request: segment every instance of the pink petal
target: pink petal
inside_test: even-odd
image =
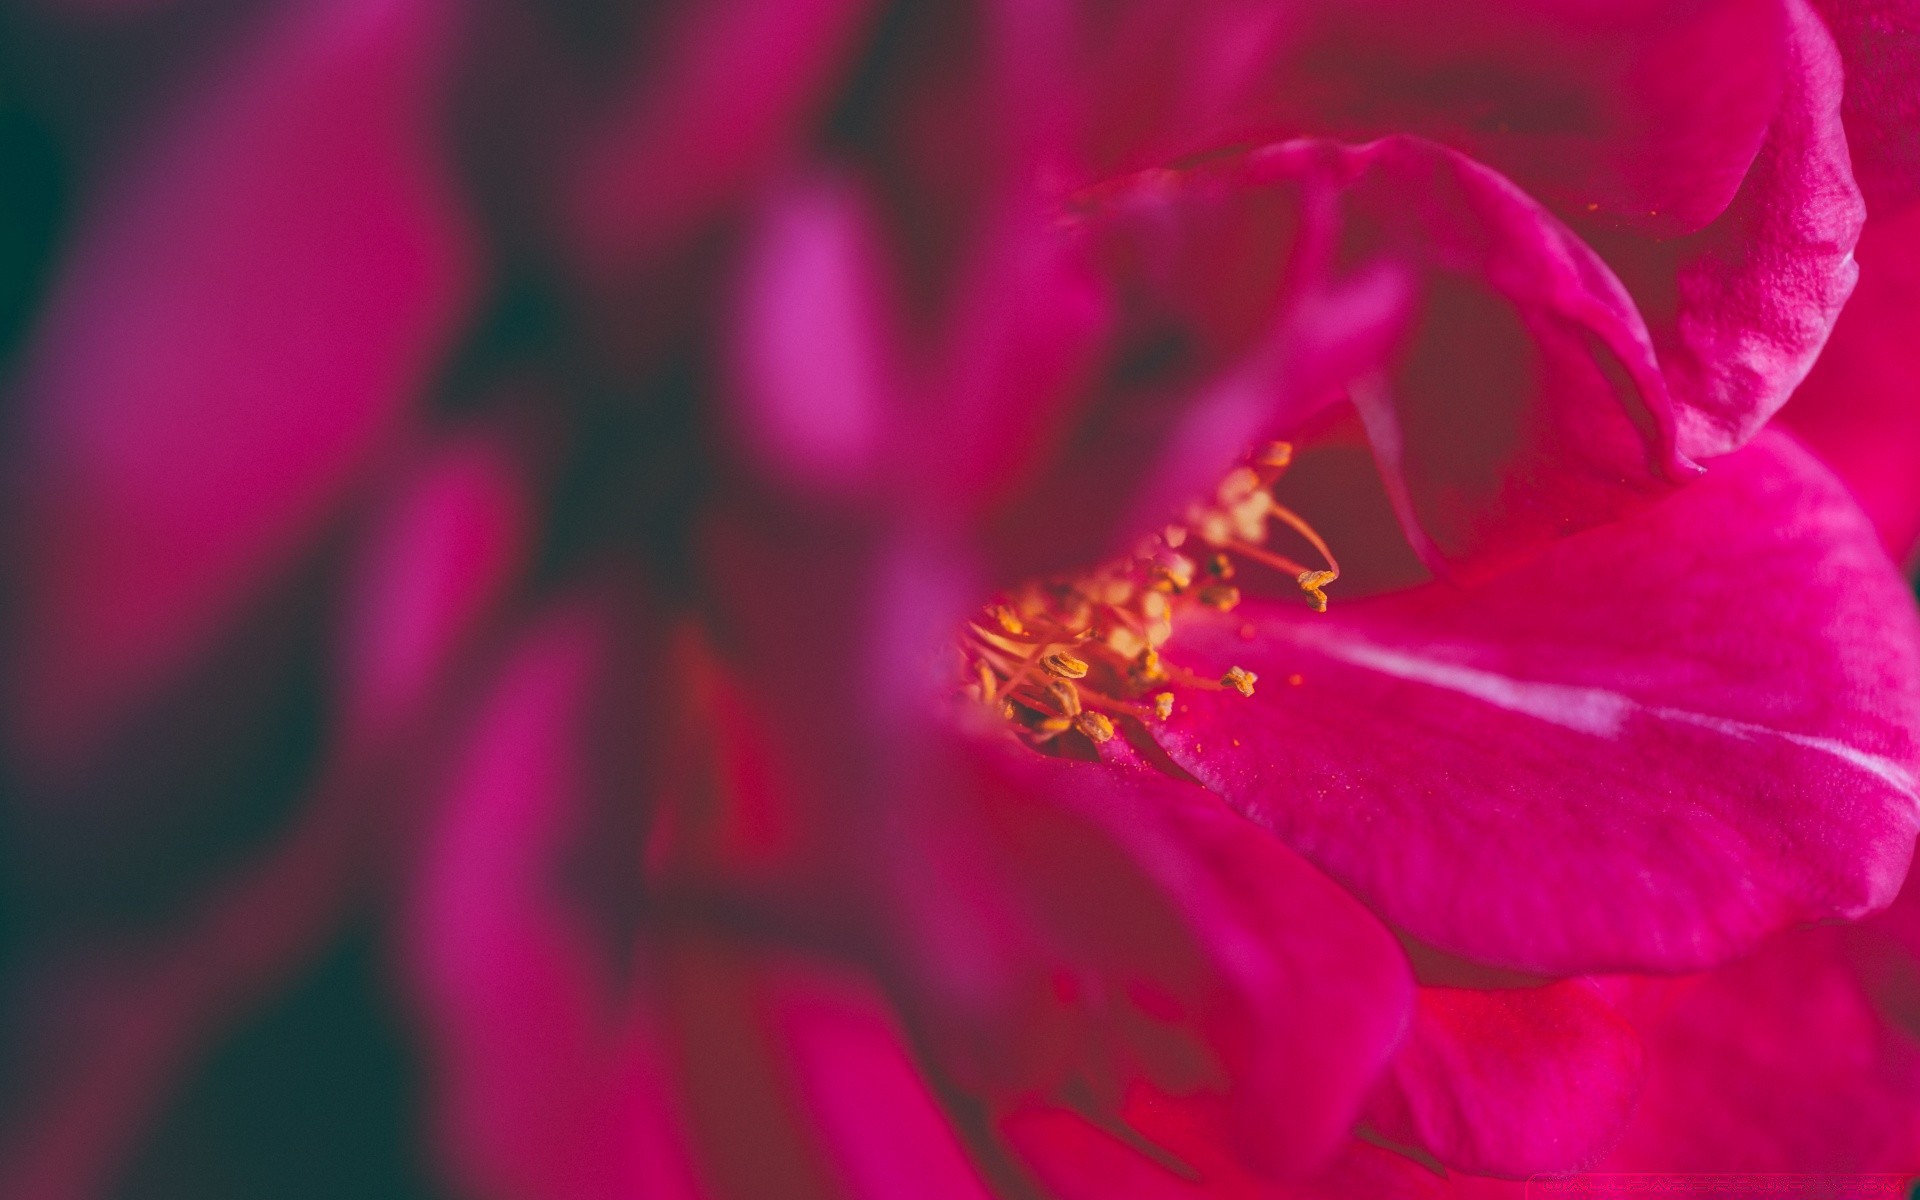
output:
[[[1401,1036],[1411,1000],[1409,971],[1396,944],[1353,899],[1276,842],[1258,835],[1201,788],[1169,779],[1116,748],[1109,766],[1052,760],[1009,764],[1010,793],[980,793],[1031,898],[1034,921],[1064,953],[1044,972],[1063,1015],[1027,1036],[1035,1051],[1076,1064],[1093,1107],[1177,1159],[1226,1162],[1260,1177],[1299,1175],[1323,1165],[1339,1146],[1386,1056]]]
[[[1813,0],[1836,42],[1847,73],[1843,109],[1854,172],[1874,216],[1888,216],[1920,198],[1920,69],[1920,5],[1911,0]]]
[[[224,624],[309,543],[392,432],[448,342],[474,273],[464,229],[429,140],[432,69],[446,28],[439,4],[368,2],[301,8],[262,33],[220,77],[162,124],[150,154],[120,173],[83,223],[25,367],[27,478],[21,594],[10,637],[9,715],[14,743],[34,761],[70,760],[209,645]]]
[[[1840,113],[1842,78],[1841,62],[1820,20],[1802,0],[1788,0],[1791,33],[1785,91],[1768,137],[1733,203],[1713,224],[1688,237],[1661,242],[1591,229],[1586,232],[1631,291],[1651,330],[1677,406],[1681,452],[1696,459],[1729,452],[1750,439],[1810,370],[1858,277],[1852,254],[1865,212],[1853,180]]]
[[[415,712],[501,598],[513,577],[526,565],[533,518],[527,480],[507,445],[477,431],[438,447],[418,469],[363,552],[338,656],[348,738],[388,733]]]
[[[1920,1039],[1886,1021],[1864,990],[1858,969],[1864,959],[1889,954],[1889,944],[1862,931],[1830,928],[1783,934],[1751,958],[1702,977],[1646,988],[1644,1029],[1648,1051],[1648,1085],[1625,1141],[1602,1168],[1617,1171],[1910,1172],[1920,1160]]]
[[[752,952],[711,939],[687,939],[666,957],[676,1059],[702,1150],[702,1174],[718,1195],[884,1200],[908,1195],[936,1200],[985,1200],[992,1195],[916,1062],[901,1025],[876,989],[851,972],[783,951]]]
[[[1304,605],[1254,600],[1220,619],[1183,618],[1168,652],[1205,676],[1237,663],[1261,675],[1254,697],[1194,691],[1156,736],[1180,765],[1357,892],[1388,919],[1437,948],[1513,969],[1569,974],[1612,968],[1684,969],[1721,961],[1793,922],[1864,914],[1889,902],[1906,870],[1920,813],[1920,630],[1909,592],[1837,482],[1787,439],[1772,435],[1644,515],[1562,542],[1530,565],[1470,591],[1435,585],[1313,614]]]
[[[1642,1053],[1637,1036],[1590,983],[1569,980],[1533,989],[1421,988],[1412,1030],[1369,1109],[1371,1122],[1395,1142],[1419,1146],[1453,1169],[1522,1178],[1536,1173],[1578,1170],[1592,1164],[1617,1141],[1633,1111],[1642,1080]]]
[[[1404,1156],[1370,1144],[1350,1140],[1333,1163],[1315,1177],[1278,1184],[1234,1172],[1230,1166],[1213,1164],[1201,1171],[1154,1155],[1121,1133],[1103,1129],[1070,1110],[1034,1108],[1016,1113],[1000,1121],[1003,1133],[1050,1194],[1062,1200],[1100,1200],[1121,1196],[1155,1200],[1336,1200],[1363,1196],[1373,1200],[1427,1200],[1448,1194],[1445,1178]]]
[[[1701,227],[1726,208],[1754,157],[1780,98],[1784,32],[1776,0],[1730,0],[1682,5],[1640,2],[1547,5],[1486,0],[1437,7],[1409,0],[1312,5],[1289,58],[1271,81],[1266,120],[1291,120],[1296,128],[1358,141],[1393,133],[1415,133],[1457,148],[1507,176],[1562,216],[1591,213],[1664,234]]]
[[[1817,364],[1782,414],[1782,419],[1844,479],[1880,530],[1883,543],[1896,559],[1907,561],[1920,546],[1920,351],[1911,332],[1920,326],[1920,209],[1887,221],[1869,222],[1860,241],[1861,279]]]
[[[604,670],[616,661],[603,614],[583,605],[551,613],[525,635],[483,696],[408,897],[404,958],[423,1032],[437,1070],[435,1136],[449,1175],[470,1193],[522,1198],[616,1194],[695,1196],[684,1132],[665,1087],[658,1030],[645,1011],[625,1002],[584,914],[559,885],[562,863],[581,832],[596,780],[583,743]]]
[[[623,77],[633,82],[611,116],[590,137],[564,186],[562,206],[577,263],[592,275],[634,263],[669,246],[784,161],[809,121],[822,119],[870,24],[870,4],[861,0],[728,0],[678,5],[644,43],[640,59]]]
[[[1354,392],[1409,534],[1430,558],[1485,568],[1531,551],[1538,543],[1642,505],[1686,471],[1671,451],[1672,415],[1645,331],[1626,294],[1601,261],[1563,226],[1502,178],[1448,150],[1415,139],[1392,138],[1357,148],[1322,142],[1285,143],[1177,173],[1149,172],[1089,196],[1085,223],[1120,318],[1109,360],[1060,438],[1069,449],[1006,520],[1034,545],[1050,536],[1098,547],[1089,523],[1103,518],[1136,535],[1217,478],[1250,441],[1295,431],[1323,407]],[[1112,479],[1140,480],[1133,495],[1112,495]]]

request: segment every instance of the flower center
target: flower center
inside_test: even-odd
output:
[[[1324,540],[1301,517],[1276,501],[1271,490],[1292,460],[1291,445],[1275,441],[1251,455],[1220,482],[1210,500],[1191,505],[1180,522],[1142,540],[1130,554],[1077,575],[1026,582],[994,598],[966,627],[962,642],[966,694],[999,714],[1028,744],[1045,749],[1077,736],[1101,744],[1115,736],[1117,721],[1164,721],[1172,714],[1181,689],[1232,690],[1251,697],[1257,676],[1236,665],[1217,678],[1195,674],[1164,652],[1178,618],[1199,606],[1226,613],[1242,599],[1235,579],[1242,564],[1258,564],[1290,576],[1318,612],[1326,611],[1325,587],[1339,577],[1339,567]],[[1292,530],[1324,560],[1324,568],[1306,567],[1265,544],[1275,520]]]

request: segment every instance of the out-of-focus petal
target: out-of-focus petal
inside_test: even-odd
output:
[[[1572,979],[1536,988],[1489,989],[1421,987],[1412,1029],[1369,1108],[1369,1121],[1394,1142],[1421,1147],[1452,1169],[1522,1178],[1536,1173],[1573,1171],[1591,1165],[1617,1141],[1632,1113],[1642,1082],[1642,1054],[1637,1035],[1590,983]]]
[[[1641,516],[1567,540],[1529,565],[1469,591],[1438,585],[1342,606],[1318,617],[1302,605],[1252,600],[1231,615],[1183,618],[1169,649],[1203,675],[1241,664],[1261,676],[1254,697],[1196,691],[1155,735],[1181,765],[1424,942],[1492,964],[1565,975],[1616,968],[1689,969],[1740,954],[1772,931],[1810,919],[1862,915],[1890,901],[1906,871],[1920,814],[1920,626],[1908,591],[1838,482],[1782,435],[1771,435]]]
[[[1878,527],[1885,546],[1896,559],[1906,561],[1920,545],[1920,345],[1913,332],[1920,327],[1920,209],[1868,224],[1860,241],[1861,279],[1820,358],[1781,418],[1845,480]]]
[[[561,212],[578,266],[592,275],[631,265],[675,243],[785,161],[809,122],[823,119],[872,21],[868,0],[711,0],[680,4],[650,18],[660,27],[641,43],[639,60],[625,76],[633,82],[601,129],[587,141],[562,187]]]
[[[606,1195],[697,1196],[682,1124],[667,1093],[658,1030],[645,1006],[616,984],[613,968],[567,884],[567,858],[581,837],[600,780],[589,755],[592,708],[613,655],[605,614],[585,604],[551,613],[523,637],[486,691],[422,850],[425,858],[408,900],[403,958],[436,1076],[433,1131],[449,1177],[471,1194],[515,1200]]]
[[[23,373],[25,505],[19,515],[22,588],[10,633],[8,716],[13,743],[32,762],[82,757],[104,729],[184,666],[274,573],[288,567],[398,425],[452,333],[473,277],[472,253],[430,140],[431,85],[449,14],[439,3],[367,1],[292,10],[252,41],[226,73],[160,126],[150,152],[113,178],[81,229]]]
[[[1911,0],[1813,0],[1837,43],[1847,76],[1843,109],[1854,172],[1873,216],[1888,216],[1920,198],[1920,90],[1914,83],[1920,76],[1920,5]]]
[[[459,649],[501,599],[510,580],[526,563],[534,516],[523,467],[496,437],[477,431],[433,449],[364,548],[339,648],[343,721],[354,737],[379,736],[416,712]]]
[[[708,936],[677,939],[663,957],[674,1064],[701,1154],[701,1175],[717,1196],[821,1197],[825,1200],[886,1200],[907,1194],[937,1200],[987,1200],[992,1194],[918,1065],[899,1021],[878,991],[849,971],[772,949],[755,953]]]

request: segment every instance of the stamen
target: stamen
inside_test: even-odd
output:
[[[1064,651],[1057,651],[1041,657],[1041,666],[1050,673],[1065,679],[1082,679],[1088,674],[1089,667],[1086,662]]]
[[[1035,581],[1004,593],[965,626],[962,649],[971,680],[962,690],[1001,714],[1028,743],[1040,748],[1065,735],[1103,744],[1117,735],[1116,723],[1173,720],[1181,690],[1253,693],[1257,676],[1237,664],[1216,679],[1196,672],[1167,657],[1176,619],[1201,607],[1225,613],[1243,603],[1242,585],[1232,582],[1249,561],[1282,572],[1294,581],[1318,612],[1327,609],[1325,587],[1339,577],[1339,566],[1322,538],[1295,512],[1275,502],[1271,488],[1292,461],[1292,446],[1276,442],[1264,446],[1223,478],[1207,502],[1190,507],[1181,521],[1141,540],[1132,553],[1079,576]],[[1265,545],[1270,522],[1277,520],[1295,532],[1325,560],[1325,568],[1309,567]],[[1243,640],[1256,631],[1245,625]]]
[[[1110,720],[1101,713],[1089,710],[1081,713],[1075,722],[1076,727],[1096,743],[1104,743],[1110,741],[1115,735],[1115,730]]]

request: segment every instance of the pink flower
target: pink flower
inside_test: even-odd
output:
[[[1796,1019],[1854,1038],[1866,1073],[1904,1062],[1830,953],[1898,925],[1782,933],[1885,908],[1903,884],[1920,820],[1920,621],[1887,554],[1913,537],[1893,439],[1858,453],[1857,412],[1899,409],[1886,350],[1902,217],[1920,184],[1910,133],[1917,17],[1905,7],[1746,0],[1558,6],[1405,3],[908,5],[720,0],[595,22],[590,7],[355,0],[265,9],[241,36],[200,41],[192,7],[111,18],[163,51],[161,102],[119,85],[59,116],[92,185],[16,367],[18,524],[4,723],[28,912],[10,970],[21,1069],[0,1179],[8,1195],[90,1195],[120,1180],[206,1193],[205,1163],[148,1128],[211,1045],[355,921],[372,924],[423,1082],[419,1131],[433,1178],[471,1195],[1411,1195],[1615,1160],[1661,1166],[1772,1136],[1774,1113],[1735,1111],[1733,1141],[1694,1137],[1688,1091],[1798,1069],[1770,1051]],[[1859,275],[1875,305],[1848,319],[1795,419],[1848,482],[1767,422],[1811,369]],[[1788,1116],[1809,1165],[1889,1163],[1901,1147]],[[49,4],[33,44],[99,53],[111,27]],[[1692,1055],[1695,1028],[1738,1010],[1726,1052]],[[1795,954],[1839,982],[1800,995]]]

